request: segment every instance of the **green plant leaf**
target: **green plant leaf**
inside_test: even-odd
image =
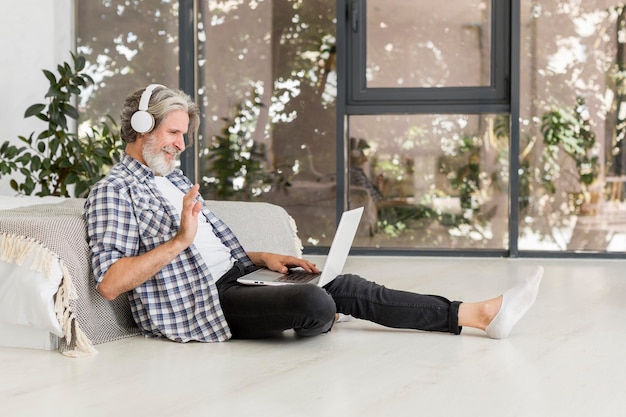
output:
[[[24,153],[23,155],[19,156],[16,160],[16,162],[24,166],[28,164],[32,158],[30,154],[31,153]]]
[[[67,177],[65,181],[66,184],[74,184],[78,182],[79,181],[79,177],[75,174],[76,173],[70,172]]]
[[[64,110],[67,116],[72,118],[73,119],[77,120],[79,117],[79,113],[77,109],[73,106],[69,104],[67,104],[64,106]]]
[[[43,104],[34,104],[27,108],[24,115],[25,118],[33,116],[37,116],[44,110],[46,106]]]
[[[74,66],[76,71],[79,72],[83,70],[85,68],[86,60],[84,57],[85,56],[80,56],[74,57],[73,55],[74,62]]]
[[[40,171],[41,169],[41,160],[38,156],[34,156],[31,161],[30,164],[31,170],[35,172]]]
[[[41,132],[40,133],[37,137],[37,140],[45,139],[50,137],[53,136],[54,136],[54,130],[45,130]]]
[[[49,81],[51,85],[56,84],[56,79],[55,75],[51,72],[47,70],[44,69],[43,72],[46,77]]]

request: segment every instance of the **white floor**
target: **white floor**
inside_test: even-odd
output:
[[[468,301],[494,296],[520,280],[538,264],[545,265],[545,274],[537,303],[506,340],[494,341],[468,328],[459,336],[387,329],[361,321],[337,324],[329,334],[307,339],[295,339],[290,333],[279,339],[254,341],[232,341],[220,344],[182,344],[139,337],[96,346],[100,353],[93,358],[71,359],[54,352],[0,347],[0,416],[256,416],[397,416],[401,415],[452,416],[462,413],[472,416],[623,416],[626,373],[626,273],[626,260],[563,260],[352,257],[345,268],[391,287],[436,294]]]

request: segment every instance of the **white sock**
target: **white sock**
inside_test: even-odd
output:
[[[335,322],[337,323],[351,321],[355,319],[350,315],[346,315],[342,313],[337,313],[337,318]]]
[[[506,291],[503,295],[502,304],[499,311],[490,324],[486,327],[486,332],[488,336],[494,339],[502,339],[507,337],[514,326],[532,306],[536,298],[541,280],[544,270],[541,265],[524,282]]]

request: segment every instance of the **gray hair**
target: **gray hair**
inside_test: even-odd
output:
[[[149,102],[147,110],[154,118],[155,123],[152,130],[157,129],[165,117],[171,112],[175,110],[182,110],[187,112],[190,120],[188,134],[191,143],[195,143],[196,138],[200,122],[200,112],[198,107],[188,94],[178,89],[162,88],[158,87],[152,93]],[[121,137],[124,142],[129,143],[135,142],[138,133],[131,127],[131,117],[138,109],[140,100],[145,88],[141,88],[128,96],[125,101],[121,114]]]

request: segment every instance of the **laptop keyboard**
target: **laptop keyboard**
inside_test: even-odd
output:
[[[277,279],[277,281],[301,282],[306,282],[311,280],[319,276],[319,273],[314,273],[303,271],[291,271]]]

